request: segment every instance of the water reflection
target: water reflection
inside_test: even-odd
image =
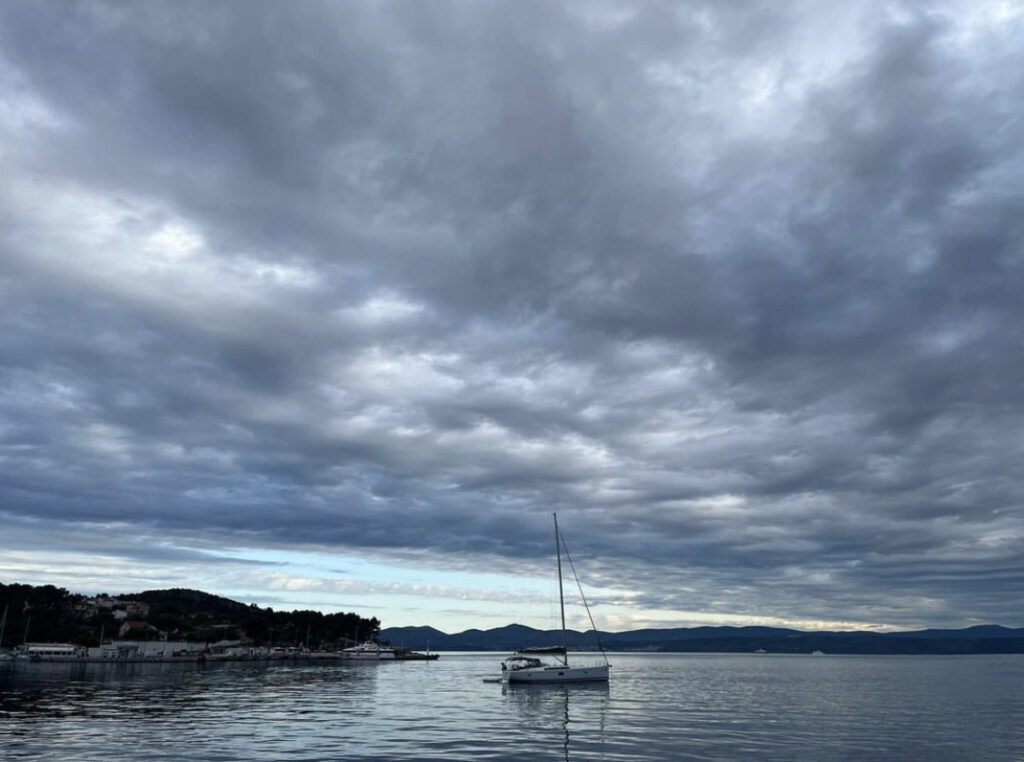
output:
[[[137,758],[142,749],[150,762],[215,759],[225,762],[350,762],[368,759],[472,760],[489,759],[590,759],[771,760],[817,760],[829,748],[845,759],[1024,760],[1024,657],[916,658],[760,658],[742,655],[620,655],[611,685],[499,685],[481,680],[494,672],[491,655],[445,654],[440,662],[301,666],[244,664],[168,665],[0,664],[0,757],[4,760],[72,759],[87,762]]]
[[[560,745],[563,759],[593,759],[605,744],[605,727],[610,698],[609,683],[558,685],[507,683],[502,685],[502,696],[508,700],[521,718],[521,724],[525,731],[547,734]]]
[[[86,718],[95,719],[169,716],[181,721],[190,721],[210,713],[237,710],[251,715],[262,699],[266,706],[293,697],[299,707],[302,699],[317,695],[318,689],[329,685],[334,695],[343,696],[347,693],[369,698],[374,692],[378,669],[359,664],[307,668],[244,662],[214,664],[198,662],[189,664],[87,663],[6,665],[0,674],[0,716],[17,720],[20,725],[57,718]]]

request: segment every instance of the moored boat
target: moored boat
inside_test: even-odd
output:
[[[14,655],[16,659],[27,661],[84,661],[87,656],[87,649],[73,644],[63,643],[26,643],[16,648]]]
[[[546,652],[556,655],[556,663],[548,664],[526,652],[521,651],[502,661],[503,679],[511,683],[564,683],[587,682],[607,682],[609,678],[609,664],[603,664],[580,666],[568,664],[567,654],[563,652],[557,654],[551,651]],[[560,658],[562,663],[557,663]]]
[[[558,684],[608,681],[610,664],[600,643],[600,637],[587,603],[567,549],[566,554],[599,646],[605,664],[570,665],[566,643],[565,609],[563,588],[561,554],[564,544],[558,529],[557,514],[553,514],[554,520],[562,638],[562,645],[543,648],[520,649],[501,663],[501,681],[509,683],[535,683]],[[551,662],[543,662],[541,655],[552,656]]]
[[[395,650],[395,659],[406,661],[433,661],[439,658],[439,653],[423,652],[418,652],[403,648],[399,648]]]
[[[381,645],[373,641],[366,641],[364,643],[344,649],[340,652],[343,658],[347,659],[368,660],[382,661],[387,660],[394,660],[396,656],[395,650]]]

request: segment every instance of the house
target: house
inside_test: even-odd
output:
[[[97,614],[98,608],[94,599],[86,598],[74,604],[74,613],[78,618],[86,620],[90,619]]]
[[[156,635],[160,634],[157,628],[144,621],[138,620],[125,620],[119,629],[119,637],[123,638],[126,633],[134,631],[139,632],[145,632],[147,636],[151,634]]]
[[[130,617],[143,618],[148,615],[150,608],[149,604],[141,601],[125,601],[125,610]]]

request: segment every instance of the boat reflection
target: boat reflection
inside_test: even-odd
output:
[[[605,728],[610,699],[609,683],[557,684],[504,683],[502,687],[502,694],[520,714],[523,725],[543,734],[550,733],[553,747],[556,743],[561,746],[564,759],[592,759],[602,756],[605,739]]]

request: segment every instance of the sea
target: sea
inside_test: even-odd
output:
[[[438,661],[379,663],[54,664],[0,663],[0,760],[36,760],[576,760],[1024,760],[1024,656],[860,656],[745,654],[608,654],[613,667],[608,685],[518,686],[484,681],[497,676],[502,653],[442,653]]]

